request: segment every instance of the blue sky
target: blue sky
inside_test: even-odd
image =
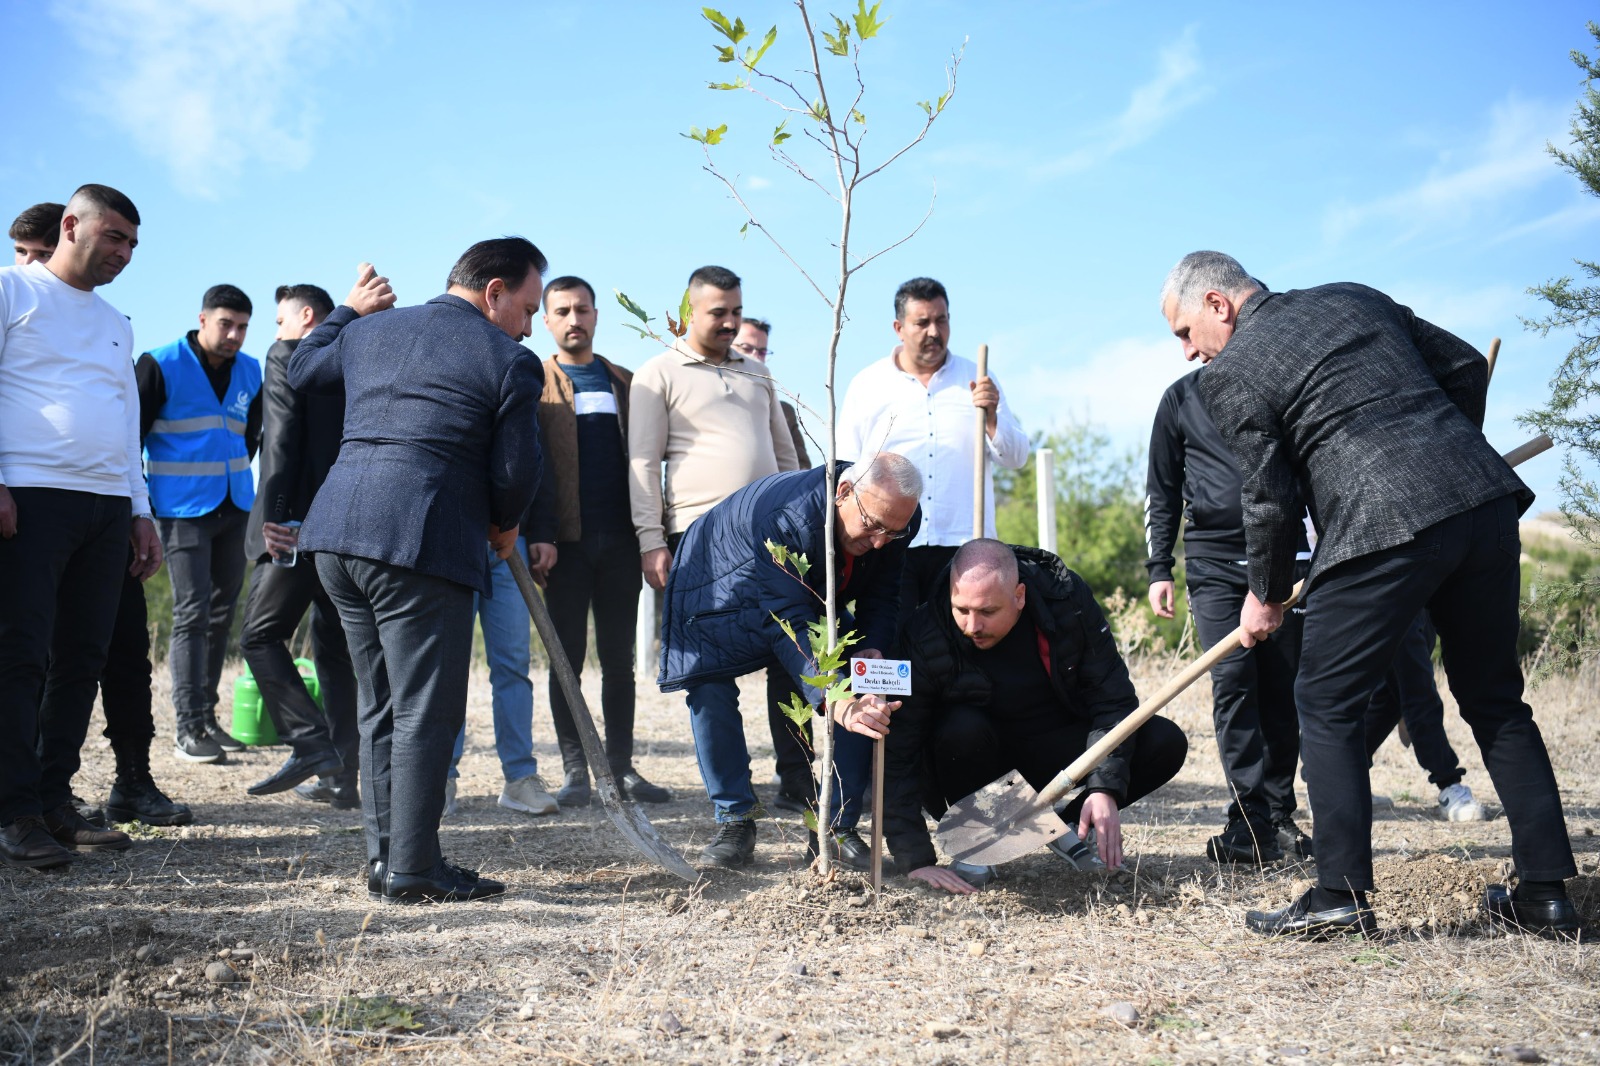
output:
[[[892,291],[902,279],[928,273],[951,289],[955,350],[971,355],[980,341],[1030,432],[1073,417],[1101,424],[1121,443],[1142,447],[1159,392],[1187,369],[1156,308],[1156,292],[1169,265],[1194,247],[1227,249],[1276,289],[1353,279],[1379,287],[1483,348],[1495,334],[1505,339],[1486,431],[1504,449],[1527,437],[1513,419],[1538,402],[1570,339],[1524,333],[1517,316],[1539,313],[1525,289],[1595,255],[1600,205],[1543,153],[1546,140],[1562,141],[1580,87],[1568,50],[1589,47],[1587,4],[1350,3],[1341,5],[882,2],[889,26],[864,52],[869,160],[916,133],[920,101],[943,92],[949,54],[967,41],[955,99],[925,141],[862,191],[854,246],[870,251],[905,234],[938,199],[923,231],[854,277],[839,382],[891,347]],[[713,151],[760,218],[809,270],[831,278],[838,212],[830,200],[768,159],[763,146],[781,115],[754,95],[707,91],[731,69],[714,62],[711,31],[694,3],[353,4],[320,0],[80,0],[34,4],[8,0],[0,7],[9,127],[0,167],[0,213],[66,195],[85,180],[113,184],[133,197],[145,219],[135,260],[104,295],[131,317],[141,349],[191,329],[202,291],[217,281],[241,285],[258,304],[248,351],[260,356],[271,342],[272,290],[281,282],[316,281],[341,299],[360,259],[376,262],[407,304],[437,295],[453,259],[475,239],[520,232],[544,248],[557,272],[582,274],[602,293],[599,350],[635,367],[656,350],[625,329],[609,291],[620,287],[656,313],[674,307],[691,268],[717,262],[743,275],[746,310],[775,320],[773,371],[806,401],[821,404],[830,312],[790,265],[753,231],[681,131],[728,123],[728,144]],[[722,9],[780,37],[763,66],[789,72],[803,65],[798,17],[790,3],[755,3]],[[1555,507],[1558,463],[1547,455],[1524,470],[1543,510]],[[553,347],[541,328],[528,343],[544,355]]]

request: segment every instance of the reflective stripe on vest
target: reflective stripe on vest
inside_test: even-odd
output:
[[[225,401],[219,401],[199,357],[185,338],[149,353],[161,367],[167,398],[145,441],[146,465],[153,511],[159,518],[194,518],[214,511],[226,498],[247,512],[254,501],[254,483],[246,440],[248,411],[261,386],[261,365],[243,352],[234,358]]]

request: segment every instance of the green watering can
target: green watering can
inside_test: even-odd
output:
[[[275,745],[281,742],[276,729],[262,702],[259,688],[247,666],[235,683],[230,734],[241,743],[253,746]],[[324,706],[314,663],[310,659],[295,659],[295,664],[302,677],[308,693],[320,709]]]

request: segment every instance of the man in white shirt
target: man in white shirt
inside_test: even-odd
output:
[[[900,342],[887,357],[867,366],[850,382],[837,422],[838,459],[859,463],[881,452],[899,453],[916,464],[923,478],[922,529],[909,545],[901,590],[900,618],[928,599],[934,580],[964,542],[972,539],[976,422],[972,408],[984,410],[988,466],[1019,468],[1028,460],[1028,440],[1008,406],[998,382],[992,376],[978,377],[975,363],[950,352],[949,300],[944,286],[933,278],[919,277],[903,283],[896,292],[894,330]],[[992,476],[985,476],[984,536],[995,537]]]
[[[137,245],[138,212],[126,196],[105,186],[85,185],[68,202],[56,251],[48,262],[0,269],[0,589],[0,782],[0,861],[12,866],[42,868],[69,863],[72,851],[121,850],[132,844],[127,834],[96,829],[72,805],[70,791],[113,625],[131,541],[135,577],[149,577],[163,561],[140,465],[138,402],[131,360],[133,337],[128,320],[92,290],[117,278]]]

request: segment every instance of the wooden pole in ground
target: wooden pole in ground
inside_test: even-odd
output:
[[[986,430],[987,412],[979,407],[976,412],[976,438],[974,468],[974,507],[973,538],[982,538],[985,533],[985,507],[987,486],[986,469]],[[976,374],[979,381],[987,376],[988,344],[981,344],[978,349]]]

